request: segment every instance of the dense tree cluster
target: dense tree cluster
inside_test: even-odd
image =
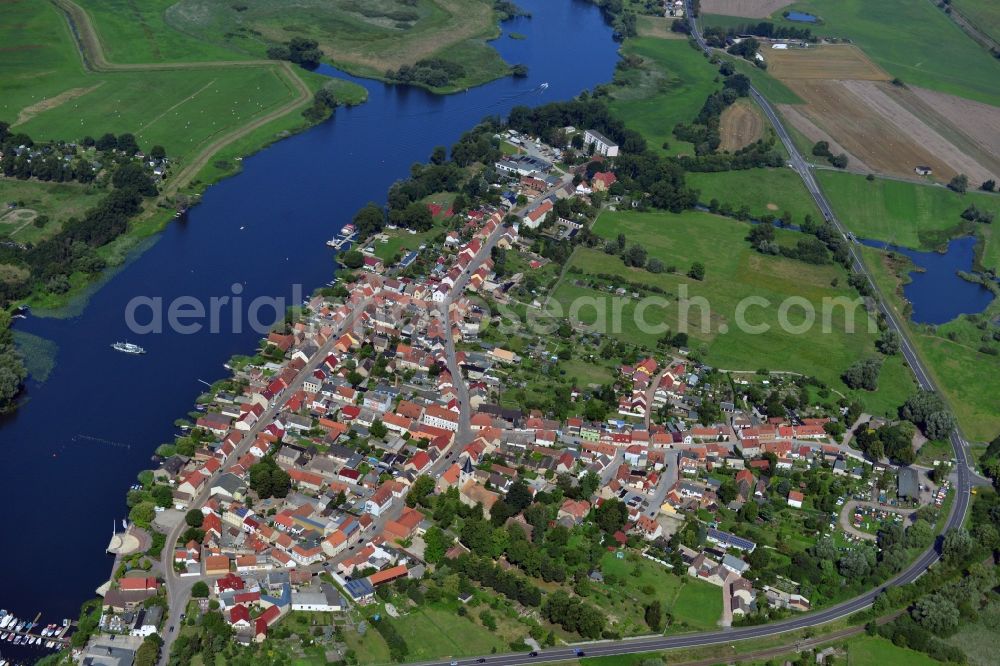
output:
[[[856,389],[863,389],[869,391],[876,391],[878,387],[878,380],[881,369],[882,363],[881,359],[875,358],[870,358],[858,361],[845,370],[842,375],[842,379],[849,388]]]
[[[903,422],[896,424],[884,425],[876,429],[860,428],[855,435],[855,445],[871,460],[878,461],[887,456],[893,463],[905,465],[911,464],[915,458],[912,442],[914,431],[913,426],[907,422]]]
[[[0,413],[8,411],[14,406],[15,400],[21,389],[22,384],[27,374],[21,358],[14,345],[12,333],[9,328],[10,316],[5,310],[0,310]]]
[[[323,55],[317,41],[299,37],[295,37],[284,44],[272,46],[267,49],[267,58],[274,60],[286,60],[297,64],[307,69],[315,69],[320,65]]]
[[[602,637],[605,626],[606,619],[603,612],[575,597],[570,597],[565,591],[559,590],[547,596],[546,600],[541,609],[543,617],[554,624],[558,624],[567,631],[575,632],[586,638],[595,639]]]
[[[487,558],[483,558],[472,555],[465,555],[449,561],[451,568],[473,580],[525,606],[532,607],[538,607],[541,603],[542,598],[541,591],[527,579],[512,572],[507,571]]]
[[[249,487],[262,499],[273,497],[285,497],[290,489],[291,481],[287,472],[280,468],[272,457],[267,457],[249,468]]]
[[[816,41],[816,37],[812,34],[810,29],[791,26],[780,26],[767,21],[756,23],[741,24],[727,27],[719,26],[708,26],[703,29],[703,36],[709,45],[716,48],[725,48],[729,39],[735,38],[742,35],[751,35],[768,39],[798,39],[812,42]]]
[[[930,439],[945,439],[955,426],[955,421],[953,416],[937,393],[922,390],[908,399],[900,409],[900,416],[914,423]]]
[[[455,83],[465,76],[465,69],[460,63],[439,58],[421,59],[412,65],[404,64],[396,70],[386,70],[385,78],[392,82],[406,84],[418,84],[436,88],[444,87]]]
[[[988,224],[992,223],[994,219],[994,215],[993,212],[981,209],[974,204],[970,204],[961,214],[961,217],[966,220],[976,222]]]

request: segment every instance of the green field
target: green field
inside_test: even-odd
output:
[[[630,128],[640,132],[653,150],[660,150],[665,141],[671,146],[666,152],[673,155],[693,152],[692,144],[676,140],[672,133],[676,123],[693,121],[710,93],[719,86],[714,82],[718,70],[684,40],[666,40],[655,38],[632,38],[622,46],[623,55],[642,58],[643,66],[616,72],[616,85],[609,87],[612,92],[611,111]]]
[[[1000,63],[966,35],[943,12],[927,1],[899,0],[800,0],[785,9],[807,12],[821,17],[823,24],[813,29],[817,35],[850,38],[882,67],[908,84],[925,87],[1000,106]],[[805,24],[781,21],[786,24],[800,27]]]
[[[65,221],[72,217],[82,217],[82,213],[97,203],[104,194],[101,190],[74,183],[45,183],[37,181],[22,181],[14,179],[0,178],[0,239],[7,239],[23,243],[35,243],[57,232]],[[42,227],[38,227],[32,222],[37,216],[49,216],[49,222]],[[13,210],[8,210],[7,205],[12,201],[19,206]]]
[[[862,247],[862,254],[881,291],[906,327],[921,356],[943,390],[966,436],[975,441],[990,441],[1000,433],[1000,413],[997,409],[995,397],[1000,391],[1000,373],[996,372],[997,358],[978,351],[984,332],[976,322],[993,319],[1000,315],[1000,302],[995,301],[983,315],[964,316],[937,327],[915,325],[910,320],[902,300],[901,289],[902,282],[896,273],[898,269],[887,264],[884,253],[876,248]]]
[[[641,240],[651,257],[660,258],[667,267],[676,266],[677,273],[652,274],[643,269],[627,268],[619,257],[580,247],[572,257],[572,266],[590,275],[610,275],[635,283],[664,289],[669,306],[653,305],[642,314],[650,325],[665,324],[677,332],[680,312],[675,296],[685,287],[692,302],[687,319],[692,349],[707,345],[706,361],[719,368],[753,370],[763,367],[813,374],[835,389],[849,394],[839,375],[860,357],[873,355],[873,335],[869,332],[867,315],[859,308],[854,314],[854,333],[850,333],[844,306],[829,307],[837,298],[856,299],[856,294],[846,286],[846,271],[835,265],[813,265],[786,258],[759,254],[745,240],[750,224],[695,211],[681,214],[657,213],[606,212],[595,222],[594,233],[609,239],[623,232],[630,243]],[[612,333],[633,343],[654,347],[662,330],[641,330],[636,320],[636,298],[628,297],[621,306],[620,326],[614,323],[614,302],[609,291],[575,283],[585,276],[571,269],[553,293],[565,316],[576,306],[576,318],[589,326],[601,315]],[[911,394],[909,377],[899,368],[885,374],[878,393],[857,395],[882,413],[888,405],[899,405]],[[791,297],[805,300],[816,314],[815,325],[803,334],[781,329],[778,314],[780,303]],[[769,306],[746,309],[746,323],[767,325],[765,333],[741,332],[734,317],[738,303],[750,296],[767,298]],[[700,283],[684,275],[695,260],[706,265],[706,279]],[[787,322],[794,326],[803,322],[803,308],[794,305],[787,312]],[[801,238],[797,232],[778,230],[778,241],[786,245]],[[580,298],[597,299],[600,311],[594,305],[581,306]],[[708,299],[708,311],[693,300],[697,297]],[[823,319],[830,323],[823,332]]]
[[[106,55],[112,62],[127,63],[181,62],[248,59],[249,55],[203,40],[197,39],[174,28],[166,19],[169,8],[179,3],[175,0],[75,0],[76,4],[84,8],[98,26]]]
[[[775,169],[754,169],[719,172],[691,172],[686,175],[686,184],[701,191],[699,201],[706,205],[713,199],[732,205],[735,210],[746,204],[755,219],[764,219],[769,216],[779,218],[787,211],[797,224],[808,214],[817,220],[823,219],[799,176],[790,169]]]
[[[996,0],[951,0],[951,6],[963,14],[972,24],[995,40],[1000,41],[1000,1]]]
[[[859,237],[886,242],[909,248],[931,250],[940,247],[953,237],[975,230],[983,243],[982,264],[988,268],[1000,268],[1000,239],[989,225],[968,223],[959,216],[971,204],[992,212],[1000,221],[1000,196],[970,191],[962,196],[943,187],[881,179],[870,181],[860,175],[824,170],[817,172],[817,178],[841,220]]]
[[[909,666],[931,666],[940,663],[925,654],[914,650],[897,646],[885,638],[865,636],[852,639],[848,643],[848,666],[884,666],[888,664],[905,664]]]
[[[497,36],[499,30],[491,2],[484,0],[348,0],[333,3],[326,0],[245,0],[239,3],[221,3],[210,0],[179,0],[165,10],[165,21],[173,29],[209,42],[259,57],[265,55],[268,45],[298,37],[314,39],[328,58],[351,73],[380,78],[388,70],[426,58],[440,58],[461,64],[466,70],[465,76],[440,90],[451,92],[507,75],[509,69],[497,52],[485,42]]]

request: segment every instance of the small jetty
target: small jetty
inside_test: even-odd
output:
[[[326,245],[339,250],[349,243],[354,241],[357,236],[357,230],[354,224],[347,224],[342,228],[337,236],[326,241]]]

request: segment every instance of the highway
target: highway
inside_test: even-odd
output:
[[[582,649],[589,656],[610,656],[714,645],[742,640],[766,637],[831,622],[868,608],[885,588],[914,582],[940,558],[935,546],[920,555],[907,569],[888,582],[859,596],[826,609],[801,615],[769,624],[666,637],[658,636],[583,644],[573,647],[558,647],[540,651],[534,656],[523,652],[458,659],[453,662],[462,666],[480,663],[499,665],[538,664],[577,658],[577,649]],[[825,218],[847,238],[847,231],[836,216],[814,177],[809,164],[798,150],[772,106],[752,85],[749,95],[762,109],[791,157],[789,161],[791,168],[798,173]],[[899,336],[902,354],[914,373],[920,387],[927,390],[937,390],[935,383],[923,365],[896,316],[889,308],[859,255],[855,243],[849,242],[853,270],[865,276],[869,283],[879,308],[887,323]],[[955,496],[944,530],[961,527],[967,513],[970,501],[971,472],[966,442],[956,429],[949,435],[956,460]],[[695,19],[689,18],[693,37],[700,48],[707,53],[712,52],[702,37]],[[449,658],[434,661],[416,662],[417,666],[445,665],[453,663]],[[690,3],[686,1],[686,13],[690,17]]]

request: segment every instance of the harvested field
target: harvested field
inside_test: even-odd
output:
[[[946,181],[958,173],[965,172],[975,182],[985,171],[976,163],[963,155],[924,123],[877,87],[882,84],[859,81],[790,81],[789,86],[809,104],[801,109],[803,114],[818,127],[834,138],[847,152],[856,156],[875,171],[911,177],[917,164],[932,166],[936,178]]]
[[[702,0],[700,4],[701,12],[707,14],[717,14],[750,18],[765,18],[777,11],[791,4],[794,0]]]
[[[1000,108],[939,92],[921,88],[911,88],[912,93],[937,113],[949,120],[954,127],[995,158],[1000,159]]]
[[[762,116],[755,105],[748,100],[739,100],[723,111],[720,120],[721,150],[733,152],[753,143],[762,137],[764,128],[764,121]]]
[[[802,111],[803,107],[798,105],[780,104],[777,108],[787,122],[813,144],[820,141],[827,141],[833,154],[848,154],[852,170],[873,171],[865,162],[846,149],[829,134],[815,125]]]
[[[58,107],[65,103],[88,94],[103,85],[104,80],[95,85],[88,87],[83,87],[73,88],[50,98],[39,101],[22,109],[13,125],[14,126],[27,122],[39,114]]]
[[[806,48],[791,48],[787,50],[762,49],[762,53],[768,64],[768,73],[784,81],[795,80],[838,80],[842,79],[888,81],[891,77],[864,55],[862,51],[851,45],[828,45]]]

